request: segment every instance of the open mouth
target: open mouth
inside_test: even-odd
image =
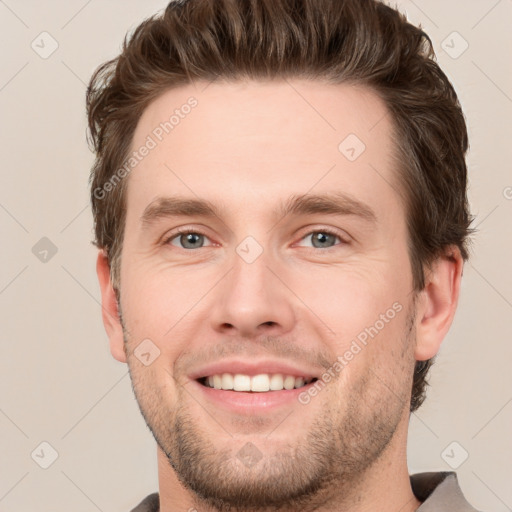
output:
[[[298,389],[318,380],[316,377],[308,378],[301,376],[296,376],[280,374],[264,374],[252,375],[223,373],[204,377],[197,379],[199,383],[206,387],[220,390],[257,393],[287,390]]]

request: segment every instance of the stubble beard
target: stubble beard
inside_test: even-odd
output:
[[[334,401],[324,402],[321,416],[315,418],[307,432],[292,446],[284,446],[268,455],[264,453],[264,436],[253,437],[254,446],[260,446],[263,457],[253,465],[245,465],[239,456],[240,451],[239,434],[235,448],[219,448],[207,428],[202,428],[198,419],[193,417],[187,406],[188,392],[177,385],[176,408],[169,407],[163,391],[138,370],[137,363],[129,353],[128,361],[133,389],[143,416],[158,445],[183,486],[191,491],[202,510],[225,512],[314,511],[335,499],[351,502],[364,479],[364,475],[379,459],[390,443],[409,404],[412,380],[412,371],[399,374],[388,399],[382,383],[373,371],[359,377],[345,395],[349,398],[344,416],[338,414],[338,406]],[[299,413],[290,415],[278,429],[289,428],[293,434],[297,430],[294,426],[307,411],[307,405]],[[408,312],[406,333],[403,340],[404,346],[415,342],[412,332],[414,316]],[[404,348],[402,356],[409,351]],[[325,390],[315,400],[320,399]]]

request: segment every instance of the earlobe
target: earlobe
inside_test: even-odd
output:
[[[100,250],[98,254],[96,268],[98,278],[101,291],[102,311],[102,317],[105,329],[109,338],[111,354],[116,360],[126,363],[127,361],[124,346],[123,330],[119,314],[117,299],[111,280],[109,262],[105,250]]]
[[[463,260],[458,247],[450,247],[450,250],[436,260],[427,274],[425,287],[420,293],[417,309],[417,323],[415,357],[418,361],[426,360],[435,356],[439,350],[442,342],[452,323],[456,311],[459,295],[463,264]]]

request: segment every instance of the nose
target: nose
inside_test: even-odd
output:
[[[278,276],[279,264],[275,261],[269,261],[264,251],[255,261],[249,263],[235,253],[232,268],[216,288],[213,310],[210,318],[216,331],[225,334],[235,335],[239,337],[252,337],[264,335],[282,335],[292,330],[295,322],[294,295]]]

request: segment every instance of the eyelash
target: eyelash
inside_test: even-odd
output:
[[[335,249],[337,245],[347,244],[350,243],[339,234],[339,233],[332,229],[326,228],[321,228],[319,229],[311,230],[299,239],[301,241],[315,233],[321,233],[331,235],[339,239],[341,243],[336,245],[332,247],[323,248],[323,249],[313,247],[309,248],[315,250],[321,250],[325,252],[331,250]],[[162,244],[166,245],[179,236],[183,234],[195,234],[203,236],[209,238],[206,234],[199,230],[195,229],[191,229],[186,227],[177,228],[175,232],[168,237],[163,240]],[[192,249],[182,249],[188,251],[194,250]]]

